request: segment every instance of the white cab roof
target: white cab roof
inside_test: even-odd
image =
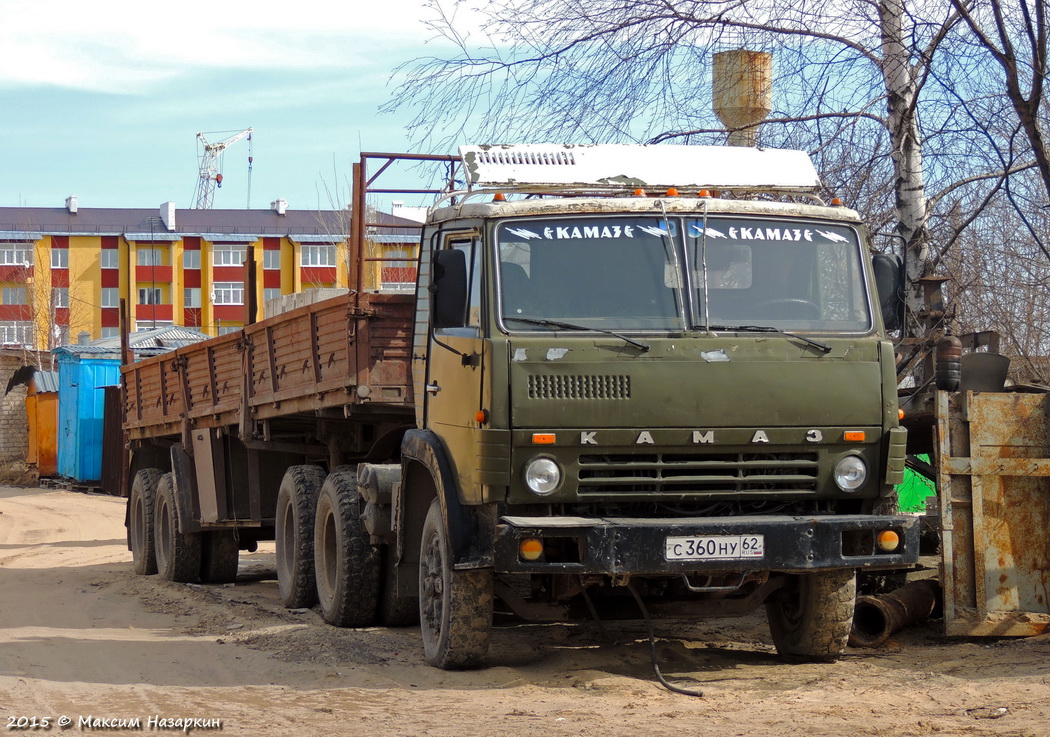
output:
[[[557,144],[521,144],[517,145],[465,146],[460,148],[470,188],[561,187],[676,187],[680,189],[736,189],[786,191],[810,191],[820,186],[819,176],[807,153],[795,150],[716,146],[598,144],[592,145]]]

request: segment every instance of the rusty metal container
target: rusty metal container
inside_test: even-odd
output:
[[[964,636],[1028,636],[1050,631],[1050,394],[1001,393],[964,391],[959,393],[937,392],[936,405],[937,470],[942,540],[941,576],[946,634]]]

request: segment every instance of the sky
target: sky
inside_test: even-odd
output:
[[[390,99],[397,81],[391,78],[399,64],[443,51],[424,22],[428,0],[295,0],[282,2],[231,0],[151,2],[120,0],[0,0],[0,206],[63,207],[68,196],[76,194],[80,207],[153,207],[172,200],[178,208],[192,208],[199,174],[198,131],[213,143],[251,126],[253,159],[249,191],[247,140],[231,144],[222,158],[223,185],[215,191],[214,208],[268,208],[271,201],[283,197],[291,210],[342,207],[348,202],[351,167],[361,150],[391,152],[412,150],[404,127],[410,113],[380,114],[377,108]]]

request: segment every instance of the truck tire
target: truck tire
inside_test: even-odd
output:
[[[158,573],[163,580],[188,583],[199,581],[201,569],[202,541],[200,533],[184,533],[179,530],[178,508],[176,503],[174,474],[168,472],[159,478],[154,513],[155,544]]]
[[[352,467],[339,467],[329,474],[322,487],[317,505],[314,540],[314,556],[318,599],[323,619],[330,624],[341,627],[361,627],[373,624],[376,616],[380,581],[380,559],[378,547],[373,546],[360,516],[363,505],[356,487],[356,470]]]
[[[128,537],[133,559],[133,570],[138,575],[151,575],[157,573],[157,566],[154,537],[154,510],[157,485],[162,474],[159,469],[151,468],[138,471],[134,478],[128,500],[129,516]]]
[[[379,622],[390,627],[402,627],[413,626],[419,623],[419,597],[403,597],[398,595],[396,587],[396,568],[395,551],[392,545],[383,545],[381,550],[382,564],[382,573],[381,592],[379,600]]]
[[[279,594],[283,605],[287,608],[308,608],[317,604],[317,598],[314,568],[314,523],[317,500],[324,478],[324,472],[320,467],[312,465],[299,465],[287,468],[280,486],[277,501],[275,538]]]
[[[845,647],[851,630],[856,596],[856,573],[850,569],[792,576],[788,586],[773,593],[766,601],[767,615],[773,640],[779,654],[795,661],[808,662],[832,662],[840,655]]]
[[[235,582],[238,573],[239,545],[236,532],[232,530],[218,530],[202,533],[202,557],[200,578],[203,583],[223,584]]]
[[[423,526],[420,553],[419,586],[420,621],[425,658],[430,664],[443,669],[459,669],[477,666],[488,651],[493,615],[493,571],[489,569],[454,570],[451,560],[451,548],[439,501],[435,499],[431,504]]]

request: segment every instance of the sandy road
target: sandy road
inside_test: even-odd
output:
[[[277,606],[272,547],[243,557],[236,586],[191,587],[132,575],[124,539],[123,500],[64,492],[0,488],[0,724],[7,733],[121,733],[120,719],[144,732],[179,733],[179,718],[204,722],[191,732],[257,735],[591,735],[605,737],[636,735],[1008,735],[1022,737],[1050,735],[1050,636],[1023,640],[944,640],[932,626],[902,634],[881,651],[851,650],[835,665],[787,665],[776,658],[761,617],[700,623],[658,622],[661,667],[674,679],[706,691],[700,700],[670,693],[653,682],[642,626],[631,622],[612,629],[618,644],[607,643],[590,627],[547,626],[498,629],[486,670],[450,674],[422,665],[417,631],[384,629],[340,630],[323,625],[315,611],[287,612]],[[19,729],[19,718],[70,718],[68,728]]]

